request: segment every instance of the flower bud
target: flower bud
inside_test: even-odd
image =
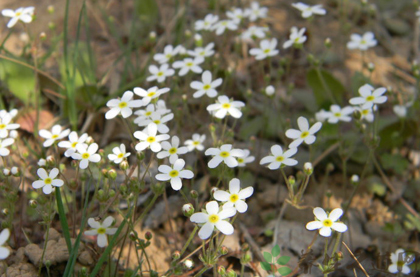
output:
[[[80,273],[82,277],[88,276],[88,269],[86,267],[82,267],[80,270]]]
[[[136,241],[137,239],[137,234],[136,233],[132,231],[132,232],[129,233],[129,239],[132,241]]]
[[[181,254],[180,251],[176,250],[178,251],[173,252],[172,257],[173,261],[175,261],[179,259],[180,259]]]
[[[360,179],[358,175],[355,174],[351,176],[351,182],[353,185],[357,185],[359,183]]]
[[[186,269],[192,269],[194,266],[194,262],[190,259],[188,259],[184,261],[184,265]]]
[[[13,130],[9,131],[9,137],[12,138],[16,139],[18,136],[18,132],[16,130]]]
[[[304,165],[304,173],[308,176],[312,175],[313,172],[313,168],[312,163],[308,162],[307,161]]]
[[[325,192],[327,198],[329,198],[333,195],[332,194],[331,190],[327,190],[326,193]]]
[[[115,190],[111,189],[110,191],[109,189],[109,196],[108,194],[109,198],[115,197],[116,193]]]
[[[6,216],[9,214],[9,210],[6,208],[5,207],[2,211],[2,214]]]
[[[275,90],[274,86],[270,85],[265,88],[265,92],[267,96],[271,96],[274,95],[275,91]]]
[[[232,269],[229,269],[227,272],[227,276],[230,277],[237,277],[237,273]]]
[[[371,62],[369,63],[368,63],[367,67],[370,72],[373,72],[375,69],[375,64]]]
[[[212,187],[210,191],[211,196],[215,195],[213,194],[219,189],[217,187]]]
[[[297,182],[296,181],[295,177],[291,175],[291,176],[288,177],[288,181],[291,186],[295,186],[293,185]]]
[[[149,231],[148,230],[145,234],[146,241],[147,240],[151,240],[152,238],[153,237],[151,232]]]
[[[141,161],[145,158],[145,156],[144,152],[137,152],[137,154],[136,155],[138,160]]]
[[[47,8],[47,12],[50,14],[53,14],[55,10],[53,5],[49,5]]]
[[[156,32],[152,31],[151,31],[149,34],[149,38],[153,43],[156,39],[156,35],[157,37]]]
[[[110,179],[115,180],[117,176],[117,174],[115,170],[113,169],[112,169],[108,171],[107,174]]]
[[[326,38],[324,42],[324,44],[327,49],[331,48],[332,45],[331,40],[330,38]]]
[[[48,27],[50,30],[54,30],[56,27],[55,23],[51,22],[48,23]]]
[[[225,276],[226,272],[226,270],[224,266],[219,266],[217,269],[218,274],[222,276]]]
[[[333,164],[332,163],[328,163],[326,167],[326,169],[328,172],[332,172],[335,168]]]
[[[46,162],[47,166],[52,166],[50,167],[54,166],[55,162],[55,161],[54,157],[50,155],[51,156],[47,156],[46,158]]]
[[[224,255],[228,254],[229,251],[227,247],[226,246],[222,246],[219,251],[220,255]]]
[[[6,176],[10,176],[11,174],[9,169],[5,168],[3,170],[3,174]]]
[[[108,174],[108,170],[106,169],[102,169],[101,172],[103,177],[108,178],[109,177]]]
[[[29,203],[30,207],[35,208],[36,208],[38,204],[36,200],[30,200]]]
[[[182,209],[184,216],[189,217],[195,212],[194,208],[192,204],[188,203],[189,204],[184,204],[182,208]]]
[[[128,170],[129,166],[129,164],[127,160],[123,160],[120,164],[119,166],[121,170],[125,171]]]
[[[39,37],[41,40],[45,40],[47,36],[45,32],[41,32],[39,36]]]
[[[198,192],[196,190],[192,190],[190,191],[190,195],[193,199],[197,199],[198,197]]]

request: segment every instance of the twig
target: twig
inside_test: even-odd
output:
[[[322,160],[328,155],[339,147],[339,142],[336,143],[332,145],[317,157],[312,164],[313,164],[313,168],[314,167]]]
[[[249,233],[246,227],[243,223],[238,223],[239,227],[241,231],[244,235],[245,239],[248,243],[253,251],[258,257],[261,261],[264,261],[264,258],[258,245]]]
[[[349,252],[352,257],[357,263],[361,269],[367,277],[370,277],[366,271],[355,256],[354,255],[347,245],[346,245],[344,241],[342,241],[342,243],[346,248]]]

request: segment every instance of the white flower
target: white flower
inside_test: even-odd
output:
[[[203,71],[201,67],[199,65],[204,62],[204,58],[200,56],[201,57],[195,57],[194,59],[190,58],[186,58],[182,61],[177,61],[173,63],[173,67],[175,68],[179,68],[180,70],[178,73],[179,76],[183,76],[187,74],[190,70],[191,71],[195,73],[200,73]]]
[[[208,163],[209,168],[215,168],[223,161],[228,167],[232,168],[238,166],[238,161],[234,158],[237,157],[241,157],[245,156],[243,150],[239,149],[232,149],[232,145],[230,144],[225,144],[218,148],[210,148],[205,151],[206,156],[210,155],[214,156]]]
[[[261,165],[269,163],[268,168],[272,170],[278,169],[279,167],[283,165],[288,166],[293,166],[297,164],[298,163],[295,159],[289,158],[291,157],[297,153],[297,148],[291,148],[286,151],[283,154],[283,150],[281,146],[277,145],[273,145],[271,148],[271,153],[272,155],[267,156],[261,159],[260,163]]]
[[[411,264],[414,260],[414,256],[412,255],[407,256],[406,251],[403,249],[399,249],[389,255],[392,263],[388,268],[388,271],[394,274],[396,274],[400,272],[404,274],[405,275],[407,275],[411,273],[411,268],[407,265]]]
[[[255,38],[259,38],[261,39],[266,37],[266,32],[270,31],[269,30],[267,27],[251,26],[248,29],[241,34],[241,39],[246,40],[252,39]]]
[[[202,143],[205,141],[206,136],[195,133],[195,134],[192,135],[192,139],[186,140],[185,143],[188,149],[188,151],[192,151],[195,149],[202,151],[204,150],[204,147]]]
[[[202,82],[198,81],[194,81],[190,84],[191,88],[197,90],[193,95],[194,98],[198,98],[204,95],[205,94],[207,94],[207,96],[212,98],[217,96],[217,92],[215,88],[216,88],[222,84],[222,78],[219,78],[213,81],[212,79],[212,75],[210,71],[204,71],[202,75]]]
[[[313,212],[317,220],[307,223],[306,228],[309,230],[314,230],[319,229],[319,234],[322,236],[327,237],[331,236],[332,231],[330,230],[332,229],[338,232],[344,232],[347,230],[347,226],[343,223],[337,221],[343,215],[343,210],[339,208],[333,210],[328,214],[322,208],[318,207],[314,208]]]
[[[214,30],[215,30],[216,35],[220,35],[224,33],[226,29],[232,30],[237,30],[238,26],[236,21],[230,20],[222,20],[218,22],[211,28]]]
[[[226,12],[226,16],[231,20],[235,21],[238,25],[246,15],[246,13],[240,8],[235,8],[230,11],[228,11]]]
[[[10,250],[6,247],[3,246],[9,238],[10,236],[10,230],[8,229],[4,229],[0,234],[0,260],[3,260],[7,258],[10,254]]]
[[[309,145],[315,142],[316,138],[314,135],[316,133],[320,130],[322,126],[322,122],[316,122],[313,126],[309,128],[309,123],[307,119],[303,117],[299,117],[297,121],[298,123],[299,130],[294,129],[290,129],[286,131],[285,135],[289,138],[293,139],[294,141],[288,146],[291,148],[296,148],[303,142],[304,142]]]
[[[249,53],[254,56],[257,60],[261,60],[266,58],[269,57],[277,55],[280,52],[276,49],[277,43],[277,39],[274,38],[270,40],[266,39],[261,41],[260,44],[260,48],[254,48],[250,49]]]
[[[175,72],[171,67],[170,69],[168,64],[163,64],[159,67],[158,67],[155,65],[150,65],[149,67],[149,71],[152,75],[148,77],[146,79],[148,82],[156,80],[159,84],[160,83],[164,82],[167,77],[172,76],[173,76]]]
[[[169,139],[170,136],[166,134],[157,135],[157,133],[158,129],[156,124],[155,123],[151,123],[142,131],[138,131],[134,132],[134,137],[140,140],[140,141],[135,147],[135,149],[139,152],[147,148],[148,146],[154,152],[159,152],[162,148],[161,143],[159,142]]]
[[[250,21],[255,21],[259,18],[263,18],[267,17],[267,15],[268,9],[265,7],[260,7],[258,2],[255,2],[255,1],[251,3],[251,7],[245,10],[245,13],[248,17]]]
[[[218,20],[219,18],[217,15],[209,14],[203,19],[205,20],[199,20],[195,22],[195,29],[196,31],[205,30],[211,30],[214,25]]]
[[[209,238],[212,234],[215,227],[221,232],[226,235],[231,235],[234,231],[233,225],[224,219],[232,217],[236,214],[236,208],[226,208],[219,212],[219,204],[215,201],[211,201],[206,204],[206,209],[202,212],[197,213],[193,214],[190,218],[191,222],[203,224],[198,234],[201,239],[205,239]]]
[[[113,235],[117,232],[117,228],[109,228],[113,223],[114,222],[114,218],[112,216],[108,216],[103,222],[102,224],[94,219],[95,218],[89,218],[88,221],[89,226],[94,229],[85,231],[84,234],[89,236],[93,236],[97,235],[97,242],[98,246],[102,248],[107,246],[108,244],[108,240],[107,235]]]
[[[158,131],[159,132],[164,134],[169,132],[169,129],[165,124],[174,118],[174,114],[172,113],[162,116],[161,114],[154,112],[156,113],[152,113],[149,118],[147,118],[142,121],[137,121],[138,126],[142,127],[143,126],[147,126],[151,123],[155,123],[157,125]]]
[[[237,159],[238,163],[238,167],[245,167],[246,164],[249,163],[253,162],[255,159],[255,157],[254,156],[250,156],[250,151],[248,149],[244,149],[246,150],[243,150],[244,155],[242,157],[238,157]]]
[[[180,190],[182,187],[182,183],[181,179],[190,179],[194,177],[194,175],[192,171],[188,170],[183,170],[183,169],[185,165],[185,161],[182,159],[177,159],[172,166],[172,167],[166,165],[162,165],[158,167],[158,169],[160,173],[155,176],[156,179],[160,181],[166,181],[170,180],[171,186],[174,190]]]
[[[87,147],[87,144],[85,144],[86,139],[87,141],[88,136],[86,133],[80,136],[80,139],[78,136],[77,132],[74,131],[69,134],[69,141],[62,141],[58,143],[58,146],[62,148],[67,148],[67,149],[64,154],[67,157],[71,157],[72,154],[76,152],[76,147],[78,144],[82,144],[86,146],[84,147]]]
[[[375,104],[381,104],[386,102],[387,101],[387,97],[382,95],[386,92],[386,88],[383,87],[375,89],[370,85],[366,84],[361,87],[360,87],[358,91],[361,96],[352,98],[349,100],[350,104],[355,105],[360,105],[362,109],[368,109],[372,108]]]
[[[315,119],[318,121],[323,122],[327,120],[330,116],[329,112],[328,112],[323,109],[322,108],[319,112],[315,113]]]
[[[5,117],[9,117],[13,119],[18,114],[18,110],[17,109],[13,109],[9,111],[5,110],[0,110],[0,116],[1,118]]]
[[[352,118],[351,117],[350,115],[352,114],[354,110],[351,106],[347,106],[342,109],[340,106],[336,105],[331,105],[330,110],[329,112],[325,112],[324,115],[329,123],[333,124],[338,123],[338,121],[350,122]]]
[[[174,48],[172,45],[166,45],[163,53],[158,53],[153,56],[153,59],[159,63],[162,64],[168,63],[171,59],[179,53],[181,49],[181,46],[178,46]]]
[[[157,104],[150,104],[143,110],[144,109],[137,110],[134,114],[139,116],[134,120],[135,125],[136,124],[138,124],[144,121],[145,120],[150,119],[152,114],[157,113],[161,115],[164,115],[171,112],[172,111],[163,106],[161,106],[158,104],[164,102],[163,100],[159,100]]]
[[[399,117],[401,118],[405,118],[407,114],[407,107],[404,105],[394,105],[393,108],[394,113]]]
[[[107,158],[117,164],[121,163],[124,159],[131,155],[131,153],[130,152],[126,152],[126,146],[123,144],[121,144],[120,147],[114,147],[112,150],[113,154],[109,154]]]
[[[182,155],[188,152],[188,148],[184,146],[180,147],[179,146],[180,141],[178,137],[177,136],[173,136],[170,143],[164,140],[161,144],[163,151],[159,152],[157,155],[157,159],[162,159],[166,157],[169,157],[170,163],[173,164],[178,158],[178,154]]]
[[[52,191],[52,186],[56,187],[60,187],[64,184],[63,180],[55,178],[59,175],[59,171],[57,168],[53,168],[50,172],[49,175],[44,168],[39,168],[37,171],[37,175],[42,179],[40,180],[34,181],[32,184],[33,188],[36,189],[42,188],[44,194],[50,194]]]
[[[132,115],[132,108],[137,108],[142,106],[146,104],[141,100],[132,100],[134,95],[132,91],[126,91],[121,98],[122,99],[112,99],[108,101],[106,105],[110,108],[111,108],[107,113],[106,111],[105,117],[106,119],[110,119],[114,118],[119,114],[121,113],[122,117],[126,118]]]
[[[11,123],[12,117],[10,114],[5,114],[5,115],[0,117],[0,138],[6,138],[9,134],[9,130],[14,130],[19,128],[20,126],[19,124],[15,124]]]
[[[238,101],[231,101],[227,96],[221,95],[223,96],[219,96],[215,104],[212,104],[207,107],[207,110],[214,116],[218,118],[223,118],[227,115],[230,115],[235,118],[240,118],[242,115],[242,111],[241,113],[240,108],[245,106],[244,102]]]
[[[187,52],[190,56],[195,57],[201,57],[206,58],[204,57],[209,57],[213,56],[215,52],[213,48],[214,48],[214,43],[212,42],[205,47],[197,47],[192,51],[193,50],[188,50]]]
[[[302,17],[304,18],[308,18],[315,14],[318,15],[324,15],[326,14],[326,10],[322,8],[322,5],[318,5],[310,6],[304,3],[300,2],[298,3],[293,3],[292,6],[302,12]]]
[[[34,11],[34,7],[28,7],[24,8],[22,7],[15,10],[7,9],[2,10],[2,15],[7,17],[11,17],[11,20],[8,22],[7,26],[8,28],[12,28],[19,20],[25,23],[29,23],[32,22]]]
[[[362,121],[363,119],[369,122],[373,122],[374,120],[374,116],[373,109],[371,108],[364,109],[360,108],[355,108],[360,111]]]
[[[247,211],[248,206],[244,200],[252,195],[254,191],[254,188],[250,186],[246,188],[241,190],[240,183],[240,179],[235,178],[230,181],[229,186],[229,192],[224,191],[222,190],[218,190],[214,193],[214,197],[217,201],[226,202],[223,206],[223,209],[228,208],[234,207],[239,213],[243,213]]]
[[[351,41],[347,43],[347,48],[350,49],[359,49],[363,51],[368,49],[377,45],[377,41],[375,40],[374,35],[372,32],[367,32],[361,36],[358,34],[352,34],[350,38],[351,38]]]
[[[136,87],[133,89],[134,93],[142,98],[143,105],[148,105],[152,99],[154,99],[165,93],[169,91],[169,88],[162,88],[160,89],[156,86],[149,88],[147,91],[142,88],[138,87]]]
[[[274,86],[270,85],[266,87],[265,90],[266,95],[271,96],[275,93],[275,89]]]
[[[6,148],[14,143],[14,139],[12,138],[8,138],[4,139],[0,139],[0,156],[2,156],[4,157],[9,155],[10,154],[10,150]]]
[[[70,129],[65,129],[67,130],[62,131],[62,126],[58,125],[54,125],[52,128],[51,132],[47,130],[43,129],[39,131],[39,135],[47,140],[43,143],[44,148],[45,147],[48,147],[52,145],[56,140],[59,140],[69,135],[70,131]]]
[[[304,34],[306,30],[306,28],[303,28],[299,30],[297,27],[292,27],[291,29],[291,33],[289,37],[289,40],[284,43],[283,46],[284,49],[291,47],[292,45],[297,46],[298,46],[304,43],[307,39],[307,38]]]
[[[76,146],[77,152],[76,152],[72,154],[72,158],[76,160],[81,160],[78,166],[82,169],[86,169],[88,166],[90,161],[91,162],[98,163],[101,159],[100,155],[96,153],[98,149],[98,144],[94,143],[88,146],[90,147],[86,147],[86,145],[79,144]]]

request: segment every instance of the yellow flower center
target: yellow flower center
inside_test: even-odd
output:
[[[239,196],[236,194],[232,194],[230,197],[230,202],[231,202],[235,203],[238,199],[239,201]]]
[[[326,219],[321,223],[326,227],[331,227],[333,223],[330,219]]]
[[[17,17],[21,15],[22,13],[23,12],[18,12],[14,15]]]
[[[178,176],[179,174],[180,173],[176,170],[173,170],[169,172],[169,176],[173,178]]]
[[[73,142],[71,145],[72,148],[75,148],[78,143],[79,142]]]
[[[127,107],[129,105],[125,102],[120,102],[118,105],[118,107],[122,109],[123,108]]]
[[[362,115],[368,115],[369,114],[369,110],[367,108],[366,110],[362,110]]]
[[[166,58],[169,59],[173,56],[170,54],[166,54]]]
[[[119,158],[123,158],[124,157],[124,153],[120,153],[116,156]]]
[[[361,45],[362,43],[362,45],[367,43],[366,40],[362,39],[360,42]]]
[[[177,151],[178,150],[174,147],[172,148],[170,148],[168,152],[171,154],[175,154]]]
[[[106,228],[102,227],[101,227],[97,229],[98,234],[105,234],[106,232]]]
[[[201,54],[199,55],[204,56],[205,55],[205,51],[203,51],[199,53]]]
[[[150,116],[152,112],[150,111],[149,111],[145,113],[146,116]]]
[[[374,96],[368,96],[366,99],[366,101],[373,101],[374,100]]]
[[[215,214],[213,214],[209,216],[209,222],[213,223],[213,224],[218,222],[219,220],[219,216]]]
[[[165,74],[161,71],[157,73],[157,76],[161,77],[162,76]]]
[[[189,67],[193,66],[193,63],[191,62],[189,62],[185,64]]]
[[[55,139],[59,137],[57,136],[59,135],[55,134],[53,136],[52,134],[52,139]]]
[[[150,92],[146,95],[149,97],[150,97],[154,96],[156,92]]]
[[[266,53],[266,54],[270,52],[270,49],[266,49],[265,48],[264,53]]]
[[[335,115],[333,116],[337,117],[341,117],[341,113],[338,112],[333,114]]]
[[[228,103],[224,103],[223,105],[222,103],[222,108],[227,109],[228,109],[232,106]]]
[[[151,136],[147,138],[147,142],[151,143],[155,142],[156,139],[154,139],[156,138]]]
[[[206,90],[210,89],[212,87],[208,84],[207,84],[203,86],[203,89]]]
[[[4,129],[6,126],[6,124],[0,124],[0,129]]]
[[[309,132],[307,131],[305,131],[301,133],[301,138],[304,138],[308,136],[309,134]]]
[[[90,156],[90,154],[88,153],[83,153],[82,156],[83,159],[88,159]]]
[[[222,151],[220,154],[221,157],[225,158],[231,155],[230,154],[230,153],[226,151]]]
[[[405,264],[405,262],[401,260],[398,260],[396,264],[397,264],[397,267],[401,267],[400,268],[404,266]]]
[[[278,156],[277,158],[276,156],[276,161],[279,162],[280,162],[284,161],[284,157],[282,156]]]
[[[46,178],[44,181],[45,184],[48,185],[52,183],[52,179],[50,178]]]
[[[227,21],[223,21],[222,23],[221,21],[221,25],[226,26],[227,26],[228,22]]]
[[[159,120],[154,120],[153,122],[158,125],[159,124],[162,122]]]
[[[198,141],[193,141],[193,145],[199,145],[200,142]]]
[[[237,159],[238,163],[243,163],[244,161],[244,159],[243,158],[239,158]]]

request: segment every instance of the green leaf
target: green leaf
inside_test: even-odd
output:
[[[290,258],[289,256],[282,256],[277,260],[277,264],[281,265],[285,265],[289,262]]]
[[[267,262],[261,262],[260,264],[262,268],[263,269],[267,271],[271,271],[272,270],[271,265]]]
[[[268,252],[264,252],[263,255],[266,262],[271,263],[273,258],[271,254]]]
[[[315,98],[316,102],[319,107],[328,108],[331,104],[335,103],[342,104],[342,99],[346,89],[332,74],[325,70],[312,69],[308,71],[306,76],[308,85],[312,88]],[[332,98],[336,99],[334,102]]]
[[[273,257],[277,257],[280,253],[280,249],[279,245],[275,245],[272,249],[271,253]]]
[[[399,174],[403,174],[408,168],[409,164],[408,160],[401,155],[401,154],[397,153],[395,154],[385,153],[380,156],[381,163],[384,168],[388,170],[392,170],[397,173]]]
[[[402,146],[407,139],[415,134],[416,134],[417,126],[415,120],[407,120],[403,121],[399,121],[391,124],[381,129],[378,135],[380,139],[380,147],[385,149],[389,149],[397,147]]]
[[[24,66],[10,61],[4,60],[0,60],[0,81],[6,84],[7,87],[13,95],[21,100],[27,104],[28,104],[34,101],[35,81],[35,75],[33,70]]]
[[[59,215],[61,226],[66,243],[67,244],[68,252],[71,253],[72,247],[71,240],[68,223],[66,217],[65,211],[61,195],[60,188],[56,186],[56,198]]]
[[[291,273],[293,271],[288,267],[282,267],[278,269],[279,274],[283,276],[285,276]]]

